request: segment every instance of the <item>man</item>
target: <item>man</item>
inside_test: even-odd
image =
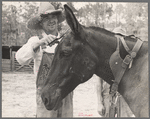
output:
[[[109,117],[109,112],[110,102],[109,95],[110,89],[110,85],[104,81],[104,80],[98,77],[97,77],[96,81],[97,79],[97,86],[96,84],[97,90],[97,97],[98,105],[97,109],[99,114],[103,117]]]
[[[16,56],[17,61],[22,65],[29,64],[33,58],[34,60],[34,73],[36,77],[36,80],[37,80],[38,76],[37,76],[42,59],[43,61],[42,56],[44,59],[43,52],[51,53],[52,55],[50,56],[52,60],[53,59],[53,55],[56,45],[56,44],[51,47],[47,45],[49,43],[60,36],[60,35],[57,28],[59,23],[60,23],[65,20],[64,19],[63,15],[62,10],[55,10],[54,6],[51,3],[47,2],[41,2],[38,11],[38,15],[32,18],[28,21],[27,26],[28,28],[33,30],[37,30],[39,34],[37,36],[31,37],[25,45],[24,45],[17,51]],[[63,100],[63,105],[58,110],[54,111],[48,111],[45,107],[42,101],[41,96],[41,90],[43,87],[44,81],[42,85],[41,82],[42,81],[36,81],[36,82],[40,82],[36,84],[36,99],[37,105],[36,116],[39,117],[72,117],[73,115],[72,92]],[[49,64],[51,64],[51,61],[49,61]]]
[[[110,91],[110,85],[100,78],[98,78],[97,81],[97,88],[98,104],[98,112],[101,116],[108,117],[109,117],[110,113],[110,104],[111,106],[109,93]],[[123,97],[117,92],[118,95],[116,97],[117,100],[116,105],[114,111],[115,117],[134,117],[134,115],[130,109],[128,105],[125,101]],[[126,30],[120,27],[118,27],[114,29],[113,32],[115,33],[119,33],[126,36]]]

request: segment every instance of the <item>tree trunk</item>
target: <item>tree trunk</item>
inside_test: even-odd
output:
[[[16,12],[17,12],[15,8],[16,7],[11,6],[11,13],[12,11],[11,18],[11,38],[14,40],[11,42],[15,42],[16,47],[17,45],[17,30],[16,17]]]

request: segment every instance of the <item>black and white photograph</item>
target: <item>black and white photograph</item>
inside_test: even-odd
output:
[[[2,56],[2,88],[1,95],[2,93],[1,107],[2,118],[53,118],[112,118],[129,117],[136,118],[149,117],[149,74],[148,70],[149,66],[148,57],[148,2],[91,2],[47,1],[2,1],[2,34],[1,38]]]

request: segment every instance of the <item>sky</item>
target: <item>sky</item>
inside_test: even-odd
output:
[[[77,10],[86,5],[90,3],[88,2],[73,2],[74,6]],[[1,2],[6,5],[12,5],[10,4],[17,6],[15,7],[19,7],[20,3],[22,5],[25,3],[23,2],[18,3],[20,2],[12,2],[8,1],[10,2]],[[108,4],[112,4],[113,6],[114,9],[115,7],[119,2],[107,2]],[[124,5],[127,3],[121,2],[119,3]],[[91,4],[95,4],[97,2],[90,2]],[[67,3],[65,2],[61,2],[63,5]],[[36,2],[37,4],[38,6],[40,2]]]

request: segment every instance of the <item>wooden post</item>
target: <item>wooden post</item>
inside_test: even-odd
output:
[[[12,46],[8,47],[10,48],[9,52],[10,50],[10,67],[12,72]]]
[[[15,56],[16,52],[12,51],[12,58],[11,56],[12,60],[12,65],[11,63],[12,67],[12,71],[15,71]]]
[[[11,36],[13,39],[13,41],[11,42],[15,42],[15,46],[17,46],[17,28],[16,15],[17,11],[15,6],[11,6]],[[15,40],[16,41],[14,41],[14,40]]]
[[[121,112],[120,109],[121,111],[120,99],[121,98],[119,94],[117,104],[117,117],[121,117]]]

